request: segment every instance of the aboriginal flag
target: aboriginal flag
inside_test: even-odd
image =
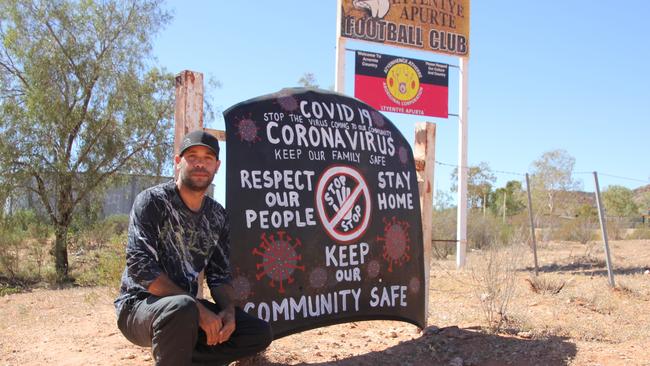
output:
[[[384,112],[392,112],[444,118],[448,118],[448,65],[434,62],[397,57],[375,53],[357,51],[355,63],[355,97]]]

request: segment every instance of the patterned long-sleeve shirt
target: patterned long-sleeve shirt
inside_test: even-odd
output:
[[[165,273],[173,282],[193,296],[197,294],[199,274],[204,268],[209,289],[233,281],[229,261],[229,224],[225,209],[218,203],[209,197],[205,196],[201,209],[197,212],[191,211],[182,200],[174,182],[172,181],[145,190],[136,197],[130,216],[126,254],[126,267],[123,273],[120,294],[114,303],[118,314],[123,304],[132,299],[141,299],[148,296],[147,288],[161,273]]]

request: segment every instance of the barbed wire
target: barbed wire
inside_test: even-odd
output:
[[[497,173],[512,175],[519,176],[525,176],[525,174],[514,172],[490,169],[492,172]],[[446,163],[442,162],[436,160],[435,162],[436,164],[446,166],[458,168],[460,167],[459,165]],[[468,170],[472,167],[462,167]]]
[[[645,180],[636,178],[632,178],[623,176],[606,173],[600,172],[596,172],[600,176],[605,176],[613,178],[637,182],[646,184],[650,184],[650,180]],[[520,173],[508,171],[500,170],[496,170],[490,169],[492,172],[497,173],[518,176],[524,177],[527,173]],[[468,170],[472,167],[463,167],[457,164],[453,164],[442,162],[437,160],[434,162],[438,165],[451,167],[456,168],[462,168]],[[573,172],[574,175],[593,175],[593,172],[583,171],[578,172]],[[528,174],[533,175],[532,173],[528,173]]]
[[[650,180],[645,180],[634,178],[627,177],[616,175],[600,172],[596,173],[600,176],[605,176],[613,178],[621,179],[625,180],[638,182],[643,183],[650,184]],[[574,174],[581,175],[590,174],[588,175],[593,175],[593,172],[574,172]]]

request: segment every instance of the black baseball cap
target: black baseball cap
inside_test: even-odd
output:
[[[217,139],[212,135],[200,130],[196,130],[191,132],[184,137],[180,147],[179,156],[182,156],[185,151],[189,148],[195,146],[204,146],[212,150],[216,154],[217,160],[219,156],[219,143]]]

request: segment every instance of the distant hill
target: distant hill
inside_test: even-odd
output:
[[[650,192],[650,184],[640,187],[637,188],[633,190],[635,198],[638,196],[640,196],[647,192]]]

